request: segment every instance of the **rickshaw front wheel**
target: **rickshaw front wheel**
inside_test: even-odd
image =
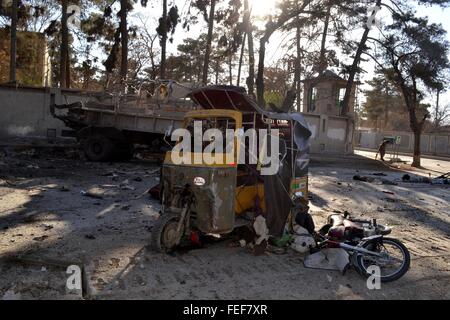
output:
[[[177,230],[180,219],[180,214],[167,213],[160,216],[153,227],[152,232],[151,243],[151,247],[154,251],[163,253],[167,253],[173,251],[179,244],[181,237]],[[184,234],[184,228],[182,228],[181,233]]]

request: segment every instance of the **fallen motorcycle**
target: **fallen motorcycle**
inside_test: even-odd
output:
[[[341,214],[334,214],[329,216],[327,224],[317,232],[310,230],[314,226],[307,212],[308,207],[303,207],[303,210],[297,212],[296,219],[297,223],[304,224],[304,228],[308,229],[309,233],[313,234],[316,245],[311,251],[319,251],[326,248],[340,248],[346,251],[348,255],[348,263],[343,271],[352,266],[365,277],[373,276],[373,266],[379,268],[379,274],[374,275],[379,277],[381,282],[389,282],[394,281],[400,278],[408,271],[410,264],[410,253],[403,243],[396,239],[385,237],[393,231],[388,227],[377,223],[376,219],[370,220],[354,219],[349,217],[349,213]],[[298,208],[302,207],[297,205]]]
[[[356,268],[361,274],[367,277],[373,275],[371,267],[375,266],[379,268],[379,276],[381,282],[389,282],[394,281],[400,278],[408,271],[410,264],[410,255],[408,249],[398,239],[384,237],[391,233],[391,229],[387,227],[377,223],[376,219],[371,220],[362,220],[352,219],[345,215],[333,215],[329,217],[329,223],[320,230],[316,235],[316,240],[319,248],[343,248],[349,255],[350,264]]]

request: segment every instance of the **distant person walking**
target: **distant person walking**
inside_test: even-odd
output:
[[[381,161],[385,162],[384,157],[386,153],[386,146],[392,142],[390,140],[385,139],[380,145],[378,149],[377,153],[375,157],[376,160],[377,158],[379,153]]]

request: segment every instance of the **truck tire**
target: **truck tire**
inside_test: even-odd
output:
[[[100,135],[94,135],[85,139],[84,139],[82,143],[85,154],[88,160],[96,162],[108,161],[112,158],[114,151],[114,144],[112,140],[104,136]]]

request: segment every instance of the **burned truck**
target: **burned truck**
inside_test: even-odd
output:
[[[88,101],[59,105],[51,101],[50,110],[52,115],[64,122],[66,126],[73,130],[73,134],[82,147],[88,160],[93,161],[126,160],[132,157],[136,146],[141,146],[152,152],[162,154],[170,148],[170,142],[165,139],[174,130],[182,126],[184,116],[186,112],[197,109],[197,105],[190,99],[189,95],[195,86],[190,84],[180,84],[173,81],[162,81],[156,85],[152,91],[141,88],[132,94],[118,93],[111,94],[107,93],[89,97]]]

